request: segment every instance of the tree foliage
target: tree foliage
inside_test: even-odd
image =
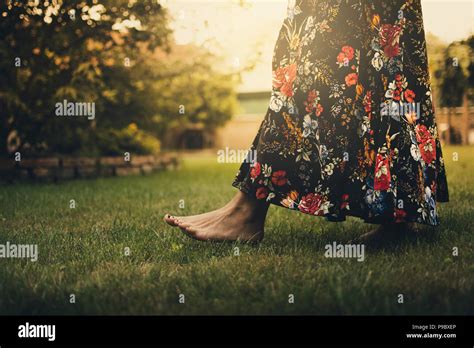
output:
[[[436,104],[448,107],[455,107],[460,106],[463,102],[463,97],[466,93],[472,99],[473,95],[474,67],[474,57],[473,36],[465,40],[453,42],[447,45],[432,35],[427,36],[428,43],[431,75],[432,75],[432,84],[435,94]]]
[[[222,124],[232,113],[232,81],[212,68],[212,60],[203,52],[198,53],[207,59],[194,56],[199,63],[194,70],[187,64],[169,63],[173,41],[166,10],[155,0],[93,0],[73,1],[59,0],[41,1],[5,1],[0,4],[0,31],[2,35],[0,46],[0,123],[0,156],[5,156],[13,149],[32,154],[87,154],[118,153],[131,142],[121,140],[130,136],[129,131],[136,128],[135,139],[147,139],[142,151],[150,151],[150,135],[160,137],[173,123],[200,122],[212,125]],[[94,103],[96,116],[93,120],[83,117],[65,118],[55,116],[55,104],[64,101]],[[183,117],[178,117],[177,112],[182,103],[189,109]]]

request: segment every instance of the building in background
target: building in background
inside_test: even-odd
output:
[[[165,147],[182,150],[196,150],[229,148],[239,150],[245,150],[251,145],[268,108],[268,103],[270,99],[270,92],[263,91],[259,92],[239,93],[240,112],[233,117],[225,126],[213,131],[205,129],[203,125],[193,125],[167,135],[164,141]],[[460,107],[451,109],[447,108],[436,108],[436,117],[441,140],[445,144],[451,144],[474,145],[474,106],[468,107]],[[451,128],[451,134],[448,133]]]

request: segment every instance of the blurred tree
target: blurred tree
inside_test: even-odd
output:
[[[467,41],[458,41],[450,44],[445,50],[444,68],[441,73],[440,96],[440,105],[448,107],[448,124],[449,128],[447,142],[451,144],[453,137],[452,117],[455,112],[455,108],[463,105],[468,106],[469,100],[468,96],[472,87],[469,82],[473,80],[469,75],[472,62],[472,50]],[[467,129],[462,129],[460,133],[465,133]],[[463,128],[468,126],[463,121]]]
[[[436,106],[440,105],[440,87],[442,80],[444,70],[445,66],[445,56],[447,45],[443,41],[433,34],[427,32],[426,38],[427,44],[427,48],[429,60],[429,67],[431,78],[431,83],[433,99]]]
[[[161,127],[157,130],[161,136],[166,129],[180,127],[184,127],[188,124],[199,124],[211,130],[221,126],[232,117],[237,106],[236,101],[235,87],[238,82],[238,74],[218,72],[216,58],[201,48],[197,48],[192,45],[174,46],[170,52],[162,52],[158,60],[165,62],[158,73],[158,78],[154,79],[150,87],[155,93],[161,95],[157,101],[160,104],[152,120],[157,125],[163,124],[162,120],[167,120],[166,128]]]
[[[0,156],[7,156],[9,148],[37,155],[58,153],[95,155],[103,153],[116,154],[123,150],[123,146],[131,146],[130,135],[144,141],[143,151],[150,151],[153,143],[148,133],[161,136],[172,122],[203,122],[212,125],[219,125],[231,115],[232,93],[231,80],[213,70],[212,62],[204,52],[193,53],[194,62],[179,64],[179,60],[170,64],[159,58],[168,57],[172,43],[172,33],[168,26],[168,14],[157,0],[92,0],[74,1],[52,0],[48,1],[30,0],[26,1],[5,1],[0,3],[0,30],[2,34],[0,45],[0,118]],[[82,117],[67,118],[55,116],[55,104],[64,101],[95,103],[96,117],[92,120]],[[183,117],[178,116],[179,105],[185,105],[187,111]]]
[[[468,81],[468,85],[470,90],[471,91],[469,92],[474,93],[474,35],[471,35],[466,41],[466,42],[470,49],[470,63],[468,67],[468,75],[469,73]],[[473,97],[471,93],[471,97],[472,98]]]
[[[133,74],[133,67],[127,62],[133,62],[139,53],[138,46],[150,50],[160,46],[166,46],[170,32],[167,26],[166,13],[156,1],[102,0],[66,1],[57,0],[47,1],[3,1],[0,6],[0,30],[2,34],[0,49],[0,73],[3,77],[0,83],[0,96],[2,128],[0,140],[0,156],[7,153],[7,140],[16,139],[19,150],[37,153],[46,152],[73,153],[78,151],[104,119],[113,119],[114,115],[105,115],[107,101],[115,97],[107,77],[112,69],[124,78]],[[97,118],[92,122],[86,118],[65,119],[55,116],[55,104],[64,100],[81,102],[94,102]],[[115,60],[123,63],[113,66]]]
[[[468,144],[471,125],[470,112],[470,107],[474,98],[474,35],[472,35],[464,42],[469,48],[469,64],[467,68],[467,87],[464,92],[463,103],[463,122],[462,139],[464,144]]]

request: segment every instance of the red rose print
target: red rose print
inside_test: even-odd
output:
[[[268,195],[268,191],[267,188],[263,187],[261,187],[257,189],[256,194],[256,198],[260,200],[266,199]]]
[[[255,162],[251,169],[251,173],[250,174],[253,179],[257,178],[261,173],[261,167],[260,163],[256,162]]]
[[[337,57],[337,62],[341,64],[344,64],[347,60],[348,59],[346,55],[342,52],[340,52]]]
[[[434,139],[431,139],[427,141],[419,144],[419,148],[420,150],[421,156],[425,163],[428,164],[432,163],[436,158],[436,144]]]
[[[405,221],[405,218],[407,214],[406,211],[405,211],[401,209],[395,209],[394,215],[395,217],[395,222],[397,223],[401,223]]]
[[[395,90],[393,94],[393,100],[398,101],[402,100],[401,99],[401,91],[399,90]]]
[[[354,58],[354,49],[350,46],[343,46],[341,50],[337,57],[337,62],[342,65],[345,64],[346,64]]]
[[[404,93],[404,97],[407,102],[409,103],[413,103],[416,96],[416,95],[413,90],[407,89]]]
[[[298,206],[298,207],[300,211],[308,214],[315,215],[321,207],[323,201],[321,196],[317,194],[311,193],[309,193],[309,194],[303,197],[300,202]]]
[[[280,67],[275,71],[273,73],[273,87],[278,89],[282,87],[285,82],[285,76],[286,68],[284,67]]]
[[[292,97],[294,95],[293,86],[292,84],[286,84],[282,87],[281,91],[285,96]]]
[[[416,136],[418,143],[423,143],[428,141],[432,138],[431,134],[425,125],[417,125],[415,128]]]
[[[282,170],[281,171],[277,171],[273,173],[272,178],[272,183],[277,186],[282,186],[286,184],[288,180],[286,177],[286,172]]]
[[[400,54],[400,50],[399,45],[393,45],[395,46],[388,45],[384,47],[384,52],[386,56],[390,58],[398,56]]]
[[[348,200],[349,202],[349,195],[347,194],[343,194],[341,198],[341,202],[342,200],[340,207],[342,209],[346,209],[348,207],[349,203]]]
[[[374,190],[379,191],[387,191],[390,187],[391,177],[390,172],[389,161],[387,157],[377,153],[375,170],[374,185]]]
[[[292,64],[285,67],[279,67],[273,74],[273,87],[280,90],[285,96],[291,97],[294,95],[293,86],[293,82],[295,81],[296,77],[297,68],[296,64]]]
[[[432,163],[436,158],[436,143],[430,132],[425,125],[417,125],[415,128],[416,137],[421,155],[422,158],[425,163],[428,164]]]
[[[399,38],[401,33],[401,27],[397,25],[386,24],[382,26],[380,32],[380,43],[383,48],[384,52],[387,57],[392,58],[400,54],[399,42]]]
[[[352,60],[354,57],[354,49],[350,46],[346,46],[342,47],[342,53],[344,53],[346,57],[350,60]]]
[[[351,86],[356,85],[358,81],[358,75],[356,73],[352,73],[348,75],[347,75],[345,79],[346,85],[350,87]]]

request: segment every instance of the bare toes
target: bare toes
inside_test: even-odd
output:
[[[174,227],[177,227],[179,223],[179,219],[175,217],[168,214],[166,214],[163,220],[168,224]]]

